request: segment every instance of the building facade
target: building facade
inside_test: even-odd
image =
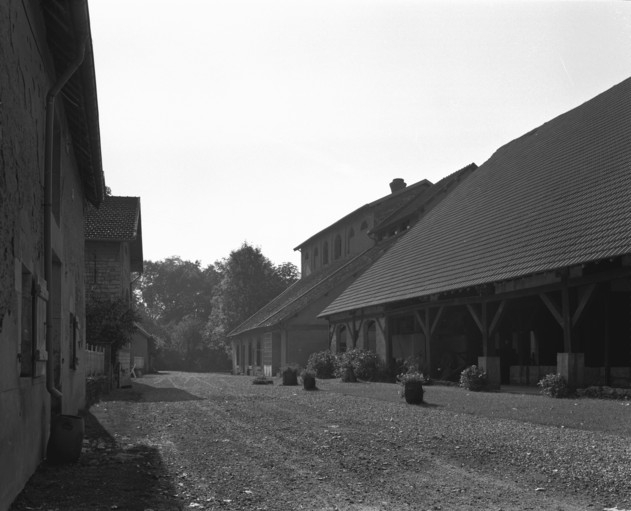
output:
[[[410,357],[419,359],[424,371],[435,377],[455,379],[467,365],[478,364],[487,370],[491,384],[536,384],[546,373],[561,373],[572,387],[602,384],[628,386],[631,382],[631,171],[631,78],[498,149],[493,156],[430,212],[421,218],[397,244],[322,312],[335,336],[349,329],[365,335],[359,324],[376,325],[378,351],[389,364]]]
[[[339,351],[354,345],[351,337],[347,344],[331,336],[328,323],[317,315],[343,292],[353,281],[386,252],[389,248],[425,211],[429,211],[460,181],[476,168],[473,164],[434,185],[425,179],[407,187],[402,178],[391,181],[389,194],[359,208],[312,236],[294,249],[301,251],[301,279],[230,333],[232,347],[233,371],[238,373],[259,372],[269,375],[276,374],[281,367],[288,365],[306,366],[310,354],[328,349]]]
[[[105,190],[101,162],[96,95],[87,3],[58,0],[47,2],[3,2],[0,6],[0,185],[0,412],[2,417],[0,431],[0,508],[7,509],[46,454],[52,418],[60,414],[75,415],[85,402],[84,346],[85,342],[84,236],[83,232],[84,212],[87,204],[99,205]]]

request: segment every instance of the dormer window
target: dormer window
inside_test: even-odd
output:
[[[351,247],[352,239],[354,236],[354,229],[351,227],[348,233],[347,242],[346,252],[348,255],[351,251]]]

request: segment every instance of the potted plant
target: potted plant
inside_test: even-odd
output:
[[[487,389],[487,373],[483,370],[475,365],[468,367],[461,372],[459,385],[469,391],[481,391]]]
[[[424,376],[421,372],[415,371],[404,373],[397,376],[397,381],[402,387],[401,392],[401,396],[404,397],[408,404],[419,404],[423,402],[423,398],[424,392],[423,385],[426,381]]]
[[[316,390],[316,378],[314,373],[307,371],[303,371],[302,375],[303,386],[304,390]]]

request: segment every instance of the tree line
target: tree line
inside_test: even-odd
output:
[[[143,273],[135,283],[136,307],[142,326],[154,339],[153,365],[158,369],[205,371],[227,370],[231,368],[229,343],[226,335],[299,278],[299,270],[294,264],[287,262],[276,266],[256,247],[244,243],[240,248],[231,252],[229,256],[205,267],[198,261],[183,260],[179,257],[172,257],[158,261],[145,261]]]

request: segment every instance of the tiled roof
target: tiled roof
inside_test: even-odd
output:
[[[321,297],[326,293],[354,279],[386,252],[391,245],[392,241],[387,241],[371,248],[354,257],[338,261],[320,271],[299,280],[275,298],[236,328],[228,336],[233,337],[252,330],[271,327],[277,325],[283,321],[290,318]]]
[[[422,214],[428,211],[445,195],[456,185],[464,179],[478,167],[474,162],[465,167],[443,178],[433,185],[426,189],[419,195],[405,204],[383,220],[370,231],[376,233],[385,231],[397,225],[403,220],[418,217]]]
[[[293,249],[298,250],[326,231],[346,222],[354,216],[372,210],[376,212],[375,216],[378,223],[384,218],[403,205],[407,204],[412,201],[424,192],[427,188],[431,187],[432,183],[424,179],[402,189],[384,196],[370,203],[363,205],[310,237]]]
[[[631,253],[631,79],[627,79],[609,90],[502,147],[419,222],[320,315],[325,315],[520,277],[614,257]]]
[[[135,240],[138,235],[140,226],[140,198],[136,197],[106,196],[101,205],[97,208],[89,206],[86,216],[85,227],[85,236],[86,240],[99,241],[130,241]]]

